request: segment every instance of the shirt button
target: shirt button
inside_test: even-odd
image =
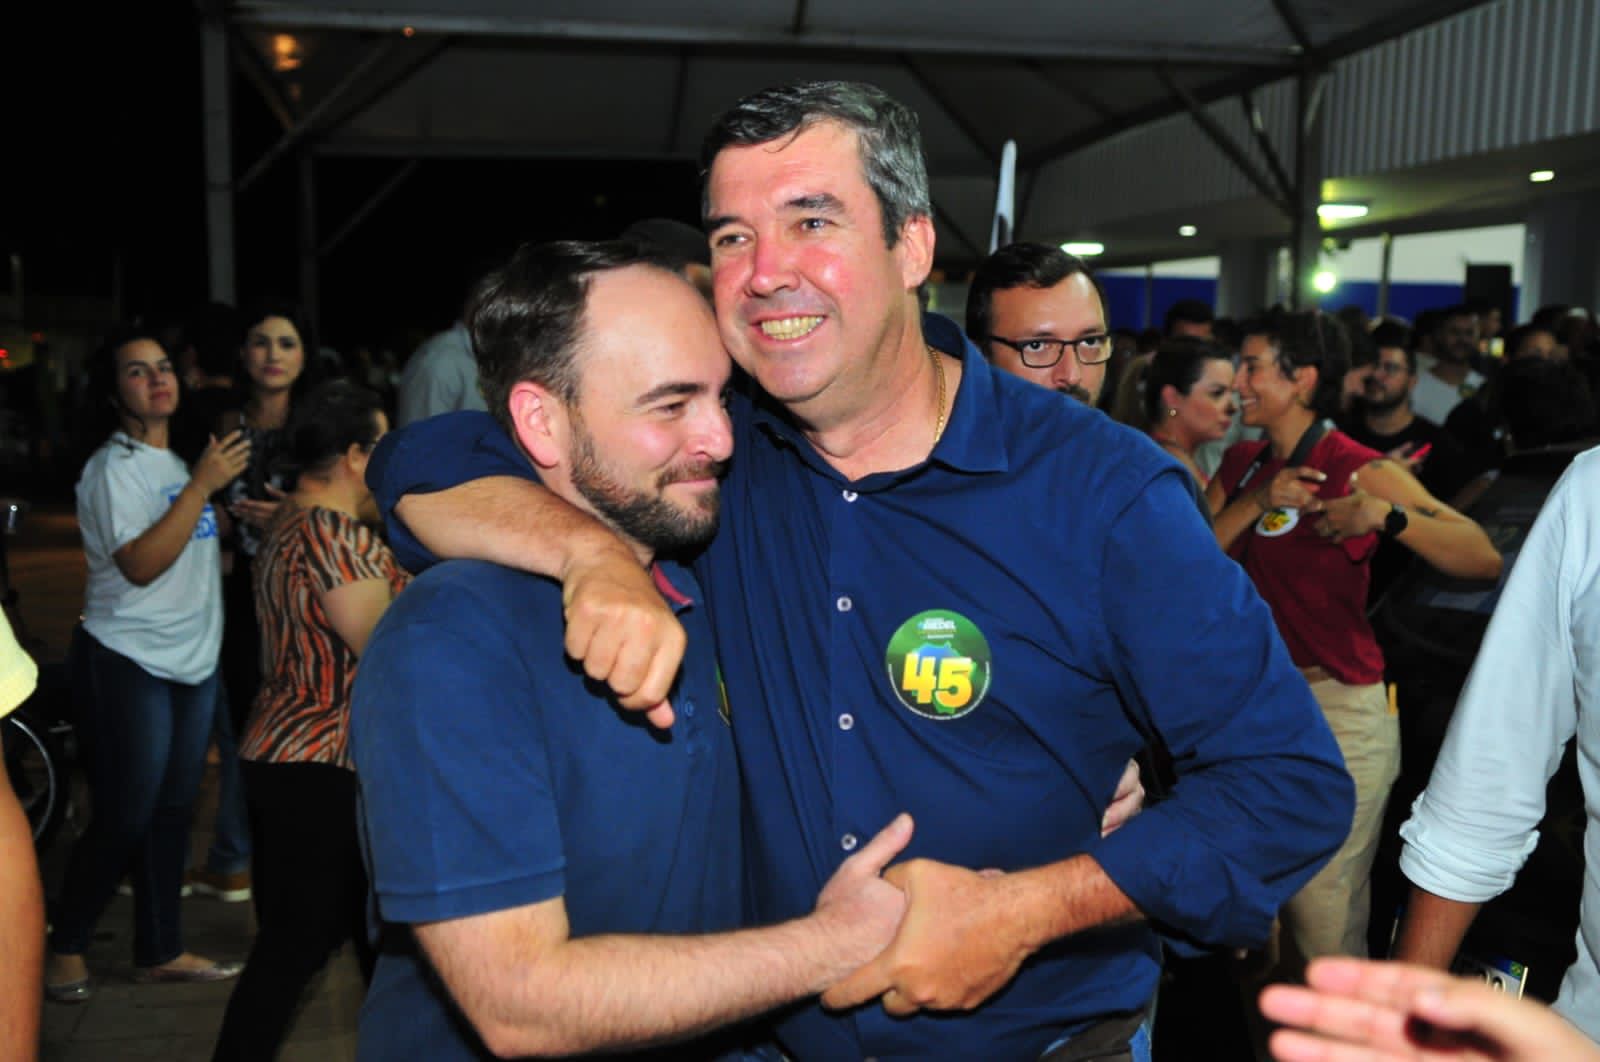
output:
[[[857,500],[858,496],[857,492],[850,490],[842,490],[842,496],[845,501],[852,503]]]
[[[848,731],[854,728],[855,721],[852,714],[848,713],[842,713],[838,719],[838,724],[841,730]]]
[[[685,717],[692,718],[696,712],[694,701],[685,699],[682,706]]]
[[[839,612],[844,613],[851,611],[853,607],[853,603],[850,597],[846,596],[839,596],[836,601],[836,607]]]
[[[858,846],[858,838],[852,833],[846,833],[841,839],[840,843],[843,850],[847,852],[853,851]]]

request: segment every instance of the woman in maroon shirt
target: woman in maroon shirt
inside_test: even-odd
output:
[[[1281,972],[1296,975],[1295,963],[1326,954],[1366,954],[1369,878],[1388,792],[1399,769],[1398,726],[1384,689],[1383,658],[1365,613],[1370,561],[1380,535],[1390,536],[1448,575],[1491,580],[1500,573],[1501,559],[1480,527],[1431,496],[1407,470],[1330,427],[1348,361],[1349,339],[1338,320],[1317,312],[1278,314],[1247,324],[1236,383],[1244,424],[1264,428],[1266,439],[1233,445],[1207,489],[1219,542],[1246,570],[1270,607],[1294,662],[1301,668],[1335,735],[1357,788],[1358,803],[1350,835],[1332,861],[1284,908],[1281,918],[1297,953]]]

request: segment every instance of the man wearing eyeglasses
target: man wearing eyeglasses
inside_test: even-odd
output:
[[[1103,294],[1082,260],[1055,247],[1034,243],[1015,243],[997,250],[980,265],[969,288],[966,316],[966,333],[997,367],[1029,381],[1073,397],[1091,406],[1097,404],[1112,351]]]

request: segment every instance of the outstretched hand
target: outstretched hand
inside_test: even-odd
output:
[[[1288,1027],[1272,1033],[1270,1048],[1278,1062],[1448,1062],[1600,1062],[1600,1048],[1556,1014],[1539,1004],[1511,997],[1484,984],[1426,968],[1384,961],[1332,958],[1315,960],[1307,970],[1308,987],[1273,985],[1262,992],[1260,1003],[1264,1017]]]

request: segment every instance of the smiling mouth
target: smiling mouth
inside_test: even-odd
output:
[[[824,318],[819,315],[809,315],[759,321],[758,326],[761,332],[769,338],[781,340],[791,340],[800,338],[810,333],[820,326]]]

